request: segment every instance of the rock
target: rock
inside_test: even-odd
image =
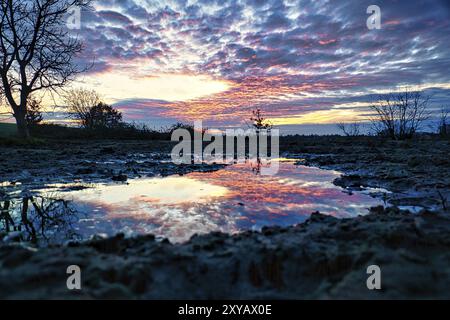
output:
[[[336,179],[332,182],[336,185],[347,188],[351,188],[353,190],[362,190],[361,186],[364,184],[361,177],[358,175],[344,175]]]

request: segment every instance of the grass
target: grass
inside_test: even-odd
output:
[[[15,124],[4,123],[0,123],[0,146],[14,146],[37,145],[44,144],[47,142],[55,140],[102,140],[106,139],[123,140],[170,140],[171,135],[170,132],[162,132],[151,130],[145,128],[141,129],[132,125],[117,128],[90,130],[53,124],[44,124],[30,127],[31,138],[24,140],[18,137]]]
[[[20,139],[17,135],[17,129],[16,124],[8,123],[0,123],[0,146],[34,146],[41,145],[45,143],[45,139],[33,137],[27,140]]]
[[[7,147],[13,147],[22,146],[26,147],[31,146],[41,146],[46,144],[48,142],[44,139],[38,138],[33,138],[33,137],[26,140],[21,139],[17,137],[12,136],[10,137],[0,137],[0,146]]]
[[[0,137],[9,137],[13,136],[17,133],[16,124],[10,123],[0,123]]]
[[[34,137],[46,139],[60,139],[77,140],[82,139],[86,140],[99,139],[133,140],[170,140],[171,136],[171,132],[162,132],[146,129],[139,128],[132,125],[116,128],[108,128],[91,130],[73,127],[69,127],[53,124],[43,124],[30,128],[31,136]]]

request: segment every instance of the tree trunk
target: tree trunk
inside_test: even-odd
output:
[[[17,112],[14,114],[15,120],[16,118],[17,130],[18,134],[20,138],[27,139],[31,138],[30,137],[30,135],[27,123],[25,117],[25,113],[23,112]]]

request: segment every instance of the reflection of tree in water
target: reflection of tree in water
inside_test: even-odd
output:
[[[0,231],[5,231],[8,233],[14,231],[22,232],[21,240],[36,243],[42,241],[49,243],[61,242],[70,239],[78,239],[79,237],[75,231],[73,225],[78,219],[77,211],[66,200],[49,197],[39,196],[29,196],[19,199],[4,200],[2,205],[0,201]]]
[[[255,174],[256,175],[260,175],[261,173],[262,162],[260,157],[257,157],[256,164],[252,162],[251,165],[253,174],[254,172]]]
[[[264,167],[268,167],[270,166],[270,162],[271,160],[264,159],[264,163],[263,164],[263,160],[261,157],[257,157],[257,159],[255,160],[250,161],[251,168],[253,173],[257,176],[261,175],[261,169]]]

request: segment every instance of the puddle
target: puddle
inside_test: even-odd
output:
[[[258,230],[265,226],[275,225],[288,226],[305,221],[312,212],[316,211],[338,217],[354,217],[360,214],[366,214],[369,207],[384,203],[370,196],[371,191],[347,193],[341,188],[333,185],[332,181],[340,176],[339,172],[297,165],[292,161],[281,161],[278,174],[274,176],[257,175],[259,168],[246,164],[236,164],[214,172],[196,172],[181,176],[173,176],[162,178],[146,178],[130,180],[126,183],[98,184],[85,189],[83,185],[49,185],[44,189],[37,192],[42,198],[48,197],[64,199],[64,204],[69,204],[71,215],[70,223],[71,233],[57,236],[58,242],[72,238],[86,239],[95,234],[113,235],[121,231],[129,236],[138,234],[151,233],[161,237],[166,237],[172,242],[184,242],[196,233],[200,234],[215,231],[233,233],[245,230]],[[13,218],[21,218],[20,213],[23,207],[22,201],[12,201],[9,205]],[[35,206],[29,205],[31,211],[36,211]],[[79,215],[74,219],[75,212]],[[59,230],[53,230],[52,235]]]

